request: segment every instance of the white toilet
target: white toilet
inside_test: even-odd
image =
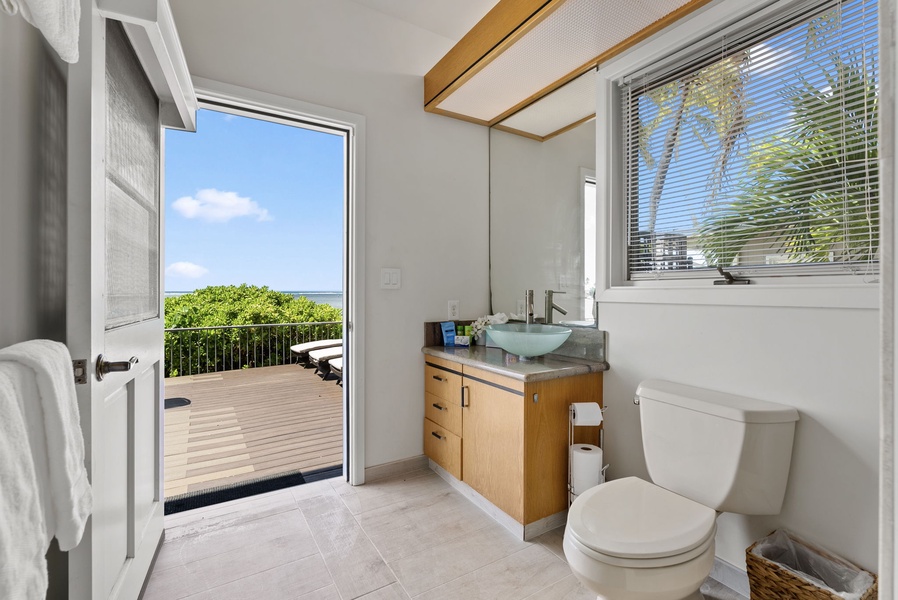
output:
[[[564,551],[573,572],[586,588],[595,592],[600,600],[676,600],[693,597],[712,569],[715,552],[716,515],[721,511],[753,515],[767,515],[780,513],[788,477],[797,411],[793,407],[659,380],[646,380],[637,389],[645,460],[653,483],[632,477],[611,481],[583,492],[571,505],[564,537]]]

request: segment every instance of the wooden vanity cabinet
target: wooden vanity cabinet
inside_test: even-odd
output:
[[[424,450],[428,457],[522,525],[527,525],[567,510],[568,432],[569,405],[573,402],[601,401],[602,373],[592,373],[534,382],[526,382],[474,367],[427,355],[425,367],[425,395]],[[577,428],[577,442],[596,443],[598,428]]]

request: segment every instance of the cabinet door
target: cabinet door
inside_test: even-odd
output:
[[[522,393],[509,390],[465,376],[463,380],[466,401],[463,410],[463,425],[464,437],[462,457],[462,468],[463,480],[474,489],[510,516],[523,523],[523,449],[524,417]]]

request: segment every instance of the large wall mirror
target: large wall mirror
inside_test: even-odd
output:
[[[596,227],[594,170],[596,162],[595,124],[595,73],[589,72],[490,129],[490,281],[493,312],[522,313],[525,290],[534,289],[534,310],[538,317],[545,317],[544,291],[555,290],[554,302],[568,313],[554,312],[552,322],[581,326],[594,326],[594,296],[596,276]]]

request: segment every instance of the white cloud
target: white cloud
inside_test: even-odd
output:
[[[256,217],[256,221],[268,221],[272,219],[267,210],[259,206],[258,203],[247,197],[243,197],[234,192],[226,192],[215,189],[202,189],[197,192],[195,196],[186,196],[175,200],[172,206],[179,214],[189,219],[197,218],[210,222],[225,222],[238,217]]]
[[[189,278],[193,279],[198,278],[208,273],[208,269],[194,263],[181,261],[173,263],[165,269],[165,274],[168,276]]]

